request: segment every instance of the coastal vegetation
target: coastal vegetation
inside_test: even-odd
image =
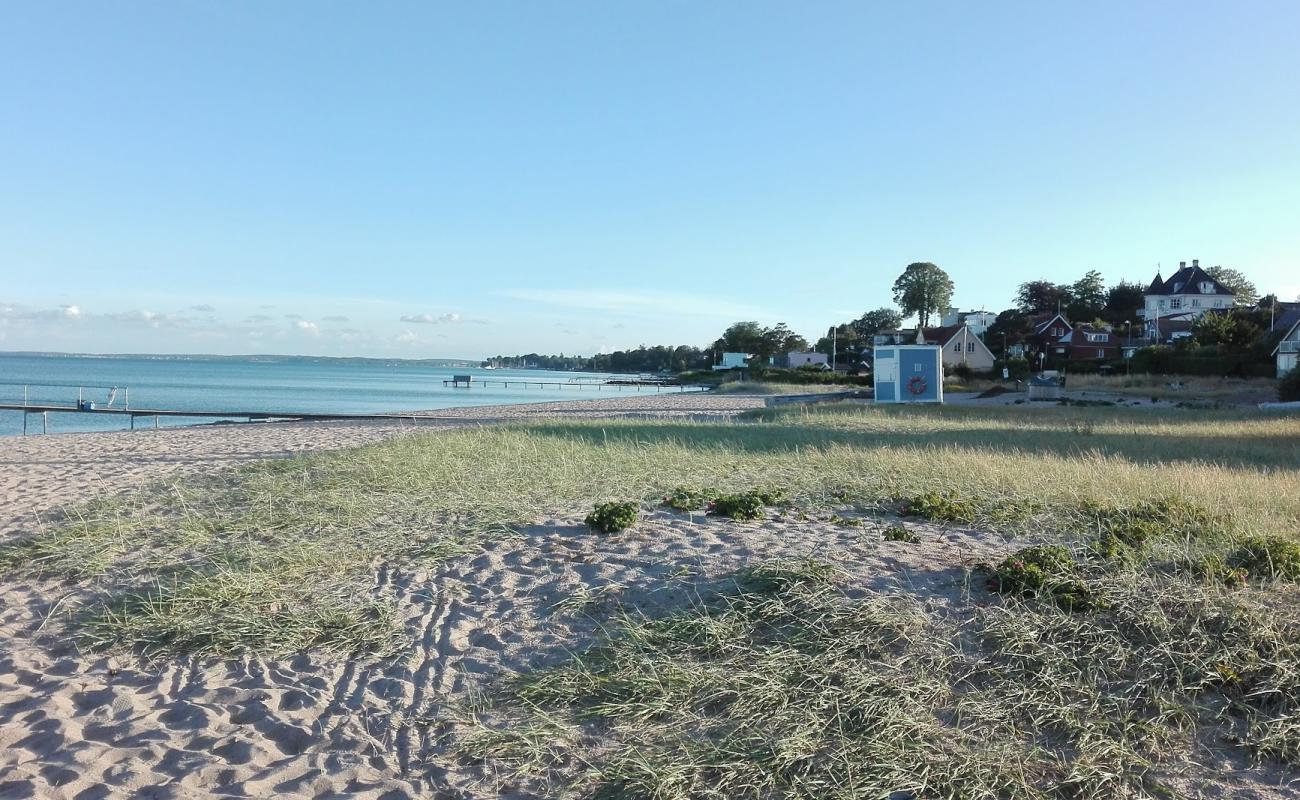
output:
[[[968,564],[959,595],[939,605],[914,594],[867,592],[825,554],[756,563],[715,580],[686,604],[651,614],[624,608],[577,655],[494,683],[453,728],[454,746],[552,794],[567,791],[594,797],[922,797],[1170,797],[1171,781],[1219,763],[1296,765],[1295,733],[1300,727],[1300,614],[1297,610],[1300,418],[1193,409],[836,406],[759,410],[735,422],[643,420],[551,421],[410,436],[352,450],[257,464],[77,508],[40,535],[0,545],[0,568],[9,575],[63,577],[75,590],[61,611],[71,634],[88,647],[144,657],[280,655],[312,649],[351,658],[383,657],[404,645],[396,598],[374,579],[374,569],[417,570],[472,555],[490,538],[514,536],[548,518],[560,530],[584,531],[584,513],[602,537],[644,536],[639,519],[707,510],[736,536],[774,514],[918,549],[944,530],[971,530],[1009,544],[1005,560]],[[573,613],[607,605],[576,598]]]

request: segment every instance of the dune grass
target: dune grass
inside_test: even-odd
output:
[[[989,527],[1011,537],[1022,533],[1094,536],[1109,518],[1169,497],[1215,512],[1225,535],[1293,536],[1300,513],[1297,479],[1300,419],[1224,412],[1126,412],[1121,409],[887,409],[860,405],[761,411],[737,423],[662,421],[561,421],[413,436],[357,449],[262,463],[71,510],[67,519],[36,537],[0,545],[0,570],[37,572],[76,579],[92,598],[81,609],[78,627],[95,647],[127,647],[149,655],[283,653],[314,646],[376,654],[392,647],[391,599],[372,586],[375,563],[417,568],[469,551],[478,538],[503,535],[553,514],[581,517],[600,501],[637,501],[649,508],[678,486],[708,486],[725,495],[776,486],[805,509],[895,512],[927,495],[960,500],[962,524]]]
[[[660,619],[626,617],[589,650],[565,665],[518,678],[503,693],[494,724],[477,726],[463,740],[464,752],[513,764],[524,772],[549,775],[579,796],[601,798],[1172,797],[1167,770],[1194,755],[1200,741],[1233,740],[1245,757],[1298,761],[1293,734],[1300,723],[1300,616],[1293,607],[1277,614],[1246,598],[1166,577],[1121,573],[1092,582],[1105,612],[1073,614],[1036,598],[990,606],[955,620],[930,612],[908,597],[853,597],[838,584],[834,566],[809,561],[763,564],[735,575],[733,588],[701,606]],[[604,744],[593,759],[591,740]]]
[[[557,421],[414,436],[351,450],[254,465],[79,507],[39,536],[0,545],[0,573],[61,575],[82,588],[71,629],[89,647],[132,651],[146,658],[285,654],[313,648],[351,656],[382,656],[403,646],[394,603],[375,569],[414,569],[474,551],[478,542],[557,514],[583,531],[582,516],[603,502],[694,507],[727,497],[794,504],[793,512],[903,515],[1062,544],[1024,550],[971,579],[966,602],[939,608],[918,598],[865,594],[847,582],[837,565],[813,560],[762,563],[733,575],[728,589],[658,619],[628,611],[571,661],[502,683],[454,732],[460,753],[505,767],[544,793],[598,798],[1171,797],[1180,776],[1253,761],[1300,766],[1300,622],[1295,583],[1300,577],[1300,418],[1217,411],[1135,411],[1118,408],[894,408],[842,405],[758,411],[737,422]],[[592,593],[561,604],[565,614],[605,605]]]

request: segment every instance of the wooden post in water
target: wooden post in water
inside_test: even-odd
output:
[[[44,411],[46,412],[42,412],[43,422],[43,434],[47,434],[48,430],[48,411]]]

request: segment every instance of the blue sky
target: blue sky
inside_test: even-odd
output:
[[[0,349],[479,357],[504,351],[591,352],[651,343],[708,343],[733,320],[785,321],[807,336],[890,301],[889,285],[909,261],[935,261],[952,275],[961,307],[1001,309],[1025,279],[1072,281],[1088,269],[1140,281],[1182,259],[1238,267],[1262,289],[1294,298],[1300,287],[1300,3],[729,2],[163,3],[8,3],[0,23]]]

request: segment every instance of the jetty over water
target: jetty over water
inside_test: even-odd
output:
[[[402,422],[416,424],[446,422],[445,418],[429,413],[345,413],[234,409],[222,410],[131,407],[129,389],[125,387],[64,384],[24,384],[0,382],[4,385],[21,388],[22,402],[0,402],[0,411],[20,412],[23,416],[23,436],[28,434],[29,416],[40,415],[41,433],[49,433],[49,413],[108,415],[129,418],[131,431],[136,429],[138,418],[153,419],[153,428],[159,428],[161,418],[183,418],[256,422],[285,421],[313,422],[334,421]],[[444,387],[487,387],[557,389],[613,389],[703,391],[708,387],[682,385],[670,379],[641,378],[634,376],[609,379],[575,380],[564,382],[508,378],[484,380],[467,376],[456,376],[443,382]],[[104,397],[104,401],[87,400],[87,396]],[[76,402],[70,400],[72,389],[76,389]]]
[[[26,436],[29,415],[38,414],[42,415],[42,432],[48,432],[48,413],[61,413],[95,414],[125,416],[130,418],[130,429],[135,430],[137,418],[153,418],[155,428],[159,427],[159,418],[172,417],[244,420],[248,422],[263,421],[359,421],[445,422],[442,418],[420,414],[362,414],[231,410],[227,411],[132,408],[91,408],[80,405],[38,404],[0,404],[0,411],[15,411],[24,413],[23,431]]]
[[[471,388],[478,387],[487,388],[592,389],[598,390],[607,389],[621,390],[629,388],[637,390],[650,389],[657,391],[671,390],[682,391],[705,391],[710,387],[704,386],[683,384],[674,378],[669,378],[638,376],[627,376],[593,379],[571,379],[567,381],[543,381],[527,378],[481,378],[470,375],[457,375],[443,381],[444,387],[457,388]]]

